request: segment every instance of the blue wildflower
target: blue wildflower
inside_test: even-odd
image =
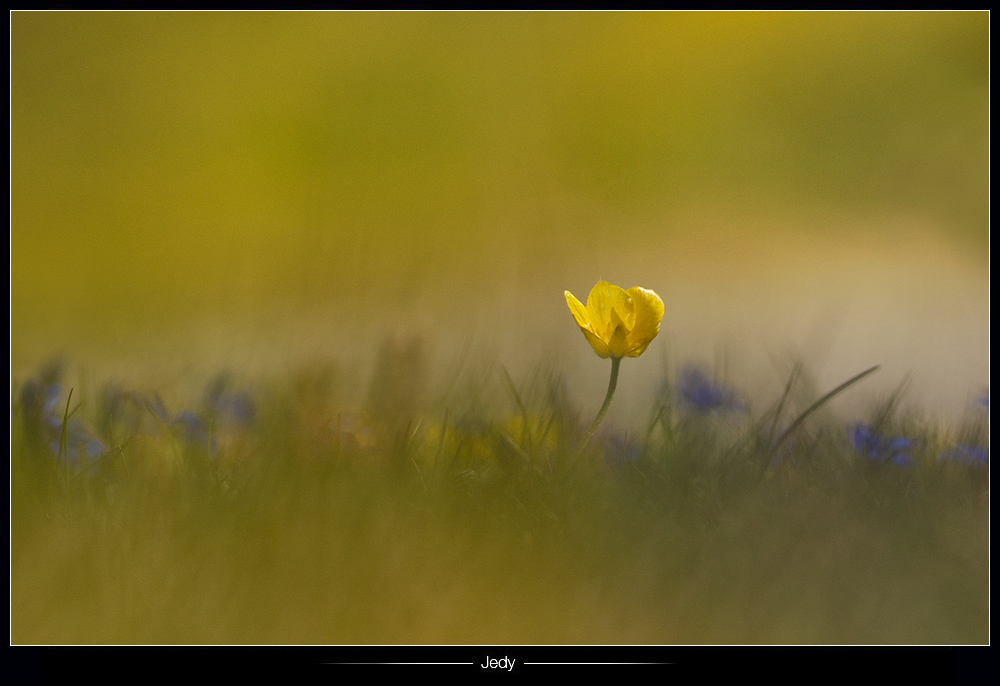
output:
[[[632,464],[638,462],[641,454],[640,446],[634,442],[629,442],[627,435],[614,434],[607,442],[604,453],[605,463],[610,467],[615,468],[619,468],[627,464]]]
[[[878,434],[874,434],[870,425],[859,423],[852,427],[851,434],[852,440],[852,444],[855,450],[867,456],[871,459],[877,459],[880,451],[881,438]]]
[[[67,464],[72,467],[83,469],[91,469],[95,467],[98,460],[108,452],[104,443],[90,433],[76,419],[71,419],[67,424],[66,441],[64,448],[64,454]],[[61,430],[60,434],[50,439],[49,447],[53,455],[58,455],[59,445],[61,438]]]
[[[874,462],[890,462],[901,467],[912,466],[915,462],[909,451],[917,446],[915,442],[906,436],[887,437],[875,431],[871,424],[859,423],[851,427],[852,444],[855,450]]]
[[[227,391],[227,379],[225,375],[220,375],[207,387],[204,399],[205,412],[216,422],[220,425],[230,425],[244,428],[252,425],[256,417],[256,408],[253,400],[248,393]]]
[[[201,448],[208,446],[211,455],[217,451],[217,443],[215,434],[209,440],[209,425],[200,417],[188,410],[183,410],[177,414],[172,423],[176,430],[180,441],[190,447]]]
[[[707,375],[701,368],[690,366],[681,371],[678,386],[678,392],[683,403],[698,412],[708,412],[715,409],[723,409],[736,410],[744,407],[736,392],[730,388],[710,381]]]
[[[26,421],[44,425],[50,431],[61,431],[63,416],[59,406],[59,401],[62,390],[61,385],[57,382],[41,382],[31,378],[21,389],[21,403]]]
[[[59,415],[59,400],[62,393],[62,386],[58,383],[51,383],[45,388],[44,395],[44,402],[43,411],[47,418],[50,424],[58,423],[61,428],[62,419]]]
[[[254,423],[256,409],[253,401],[247,393],[226,391],[226,376],[218,376],[206,389],[200,412],[185,409],[174,415],[167,408],[161,397],[155,392],[145,397],[134,394],[122,394],[118,399],[122,402],[131,400],[137,404],[142,403],[160,425],[175,434],[179,442],[191,448],[208,449],[213,456],[218,452],[221,439],[224,445],[227,435],[232,436],[232,431],[242,429]]]
[[[173,425],[177,427],[179,436],[182,441],[190,443],[204,443],[207,439],[207,428],[200,418],[192,412],[188,410],[183,410],[174,418]]]
[[[985,465],[988,463],[989,453],[989,449],[978,446],[960,444],[949,450],[941,452],[938,456],[937,460],[942,461],[942,460],[977,465]]]
[[[61,401],[62,387],[57,380],[57,370],[51,370],[39,379],[29,379],[20,390],[19,398],[29,440],[40,450],[46,450],[54,458],[65,459],[68,465],[81,468],[92,468],[102,456],[108,452],[106,446],[87,429],[78,419],[65,417],[66,407]],[[63,430],[64,422],[66,431],[65,440],[63,444]]]
[[[46,408],[49,404],[48,399],[50,390],[48,385],[44,384],[36,379],[32,378],[24,383],[19,392],[20,410],[25,421],[33,425],[44,420],[46,413]]]

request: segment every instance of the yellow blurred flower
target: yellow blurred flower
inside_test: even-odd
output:
[[[602,358],[639,357],[658,333],[664,310],[663,302],[654,291],[635,286],[627,290],[601,280],[592,288],[585,306],[567,290],[565,294],[570,309],[576,322],[595,351]]]

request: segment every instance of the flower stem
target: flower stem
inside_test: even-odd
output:
[[[588,431],[580,449],[581,453],[586,447],[598,427],[603,420],[612,402],[616,388],[620,362],[622,358],[613,357],[611,372],[607,393],[603,403],[598,413]]]

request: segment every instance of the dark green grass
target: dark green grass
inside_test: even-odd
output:
[[[482,643],[682,643],[949,643],[988,643],[988,469],[937,459],[955,440],[985,440],[985,419],[971,420],[953,435],[906,419],[893,398],[865,417],[887,432],[905,433],[915,441],[910,467],[867,459],[851,446],[844,422],[824,405],[795,427],[795,422],[823,393],[799,400],[793,391],[765,410],[694,411],[679,405],[669,388],[650,402],[650,414],[634,437],[614,431],[614,410],[585,452],[577,454],[587,418],[576,408],[596,406],[597,399],[570,399],[557,374],[545,369],[525,381],[498,374],[499,395],[451,392],[447,402],[405,402],[420,395],[412,379],[372,381],[366,410],[335,402],[320,372],[311,370],[257,388],[254,425],[239,431],[215,426],[218,447],[210,457],[206,442],[185,443],[174,428],[142,414],[141,429],[129,435],[110,417],[105,454],[86,471],[54,458],[15,395],[11,459],[11,638],[13,643]],[[78,411],[98,426],[96,402]],[[481,377],[468,388],[488,388]]]

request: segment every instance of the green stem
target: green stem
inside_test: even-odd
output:
[[[580,448],[581,452],[587,445],[603,420],[610,406],[613,399],[616,387],[621,358],[614,358],[613,356],[610,380],[606,396],[602,405],[587,433],[584,441]]]

